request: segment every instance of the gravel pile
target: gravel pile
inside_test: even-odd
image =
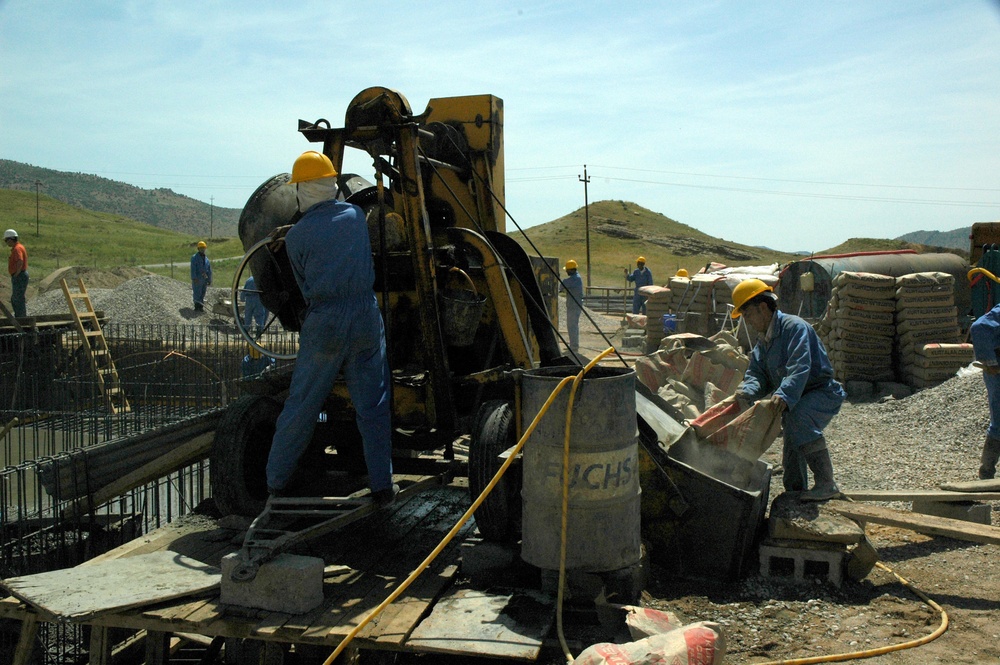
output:
[[[95,309],[104,311],[111,321],[121,324],[166,325],[207,324],[213,317],[210,311],[196,312],[193,308],[191,285],[163,276],[151,274],[126,281],[114,289],[92,288],[87,289]],[[59,314],[68,312],[66,300],[61,290],[53,290],[42,294],[28,303],[28,315]],[[214,302],[231,297],[231,289],[210,287],[206,296],[206,309],[210,310]]]

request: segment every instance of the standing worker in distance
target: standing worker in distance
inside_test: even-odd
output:
[[[981,457],[981,465],[978,472],[979,480],[995,479],[997,462],[1000,458],[1000,365],[998,365],[997,348],[1000,344],[1000,304],[977,319],[970,328],[970,335],[974,350],[974,357],[982,365],[984,382],[986,387],[990,414],[990,420]]]
[[[566,278],[562,280],[562,284],[566,290],[566,310],[567,330],[569,341],[569,349],[575,356],[579,349],[579,322],[584,295],[583,279],[578,272],[577,262],[571,258],[566,263],[564,268],[567,274]]]
[[[197,243],[197,252],[191,256],[190,267],[193,295],[194,309],[201,312],[204,308],[204,301],[208,286],[212,284],[212,269],[210,261],[206,254],[207,245],[203,240]]]
[[[240,293],[240,300],[244,302],[244,327],[249,332],[257,332],[263,330],[266,320],[267,314],[267,310],[261,301],[260,292],[256,287],[254,277],[251,275],[245,282],[244,286]]]
[[[327,155],[308,150],[295,161],[289,183],[296,185],[298,208],[304,215],[285,235],[285,244],[295,279],[308,306],[299,338],[299,350],[288,397],[278,419],[267,466],[268,492],[279,495],[286,487],[312,437],[315,424],[342,366],[362,439],[373,500],[380,505],[390,504],[399,488],[392,483],[390,381],[383,321],[373,289],[375,274],[367,223],[364,213],[358,206],[337,200],[337,172]]]
[[[653,285],[653,277],[651,272],[645,265],[646,261],[644,257],[640,256],[636,259],[636,269],[630,274],[625,268],[625,274],[626,278],[629,283],[635,282],[632,312],[633,314],[646,313],[646,299],[640,294],[639,289],[644,286],[649,286]]]
[[[8,264],[8,271],[10,275],[12,286],[11,303],[15,317],[26,317],[26,290],[29,282],[27,252],[25,247],[19,240],[17,232],[13,229],[9,229],[4,232],[5,243],[10,249]]]
[[[799,317],[777,310],[777,298],[770,286],[758,279],[747,279],[733,288],[734,319],[741,316],[758,335],[757,342],[751,352],[749,365],[736,396],[737,400],[745,404],[766,398],[782,413],[783,443],[783,484],[786,491],[803,492],[800,499],[810,501],[822,501],[840,496],[840,491],[834,480],[833,469],[823,431],[839,410],[846,396],[842,386],[833,377],[833,369],[823,345],[812,326]],[[808,484],[806,465],[814,474],[815,484],[811,490],[805,491]]]

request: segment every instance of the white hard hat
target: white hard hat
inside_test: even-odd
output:
[[[19,234],[13,229],[9,229],[4,232],[4,240],[11,239],[17,239]]]

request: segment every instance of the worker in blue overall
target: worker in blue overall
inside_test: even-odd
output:
[[[1000,305],[997,305],[977,319],[970,328],[970,335],[974,350],[974,358],[982,366],[984,383],[986,387],[990,414],[990,421],[981,457],[981,463],[978,474],[979,480],[995,479],[997,462],[1000,458],[1000,365],[998,361],[997,350],[1000,345]]]
[[[392,482],[390,382],[383,321],[373,289],[375,275],[366,218],[360,207],[337,200],[337,172],[327,155],[308,150],[294,162],[290,183],[296,187],[298,208],[303,215],[284,238],[294,277],[308,306],[299,336],[299,348],[289,393],[277,422],[267,466],[267,483],[270,494],[279,495],[285,490],[313,436],[316,421],[342,368],[359,427],[373,500],[383,506],[391,503],[399,488]]]
[[[254,277],[251,275],[245,282],[244,286],[239,295],[240,299],[244,304],[244,326],[247,331],[254,332],[261,331],[264,327],[268,311],[261,301],[260,292],[256,287]]]
[[[641,256],[636,259],[636,268],[631,274],[625,268],[625,275],[628,282],[635,284],[634,289],[632,312],[633,314],[646,313],[646,298],[640,294],[640,288],[644,286],[649,286],[653,285],[653,277],[651,271],[645,266],[646,260]]]
[[[275,359],[262,353],[255,347],[248,344],[248,351],[241,363],[241,376],[245,379],[254,378],[273,368],[275,364]]]
[[[575,356],[579,350],[579,323],[584,295],[583,279],[578,272],[578,265],[575,260],[571,259],[566,262],[564,269],[568,276],[562,280],[562,284],[566,290],[566,310],[567,330],[569,341],[569,349]]]
[[[194,309],[201,312],[204,308],[204,301],[208,286],[212,284],[212,269],[210,261],[206,254],[207,244],[203,241],[197,242],[197,249],[196,253],[192,255],[190,262],[190,273],[192,285]]]
[[[783,484],[787,492],[802,492],[800,500],[821,501],[841,496],[834,479],[833,468],[823,431],[839,410],[846,396],[842,386],[833,377],[833,369],[825,349],[812,326],[799,317],[777,310],[777,298],[770,286],[758,279],[747,279],[733,289],[733,319],[741,317],[758,335],[743,381],[735,397],[743,405],[767,398],[782,414],[783,444]],[[812,489],[805,491],[808,484],[807,467],[813,472],[815,483]]]

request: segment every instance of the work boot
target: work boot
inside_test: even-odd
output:
[[[978,476],[980,480],[986,480],[995,478],[997,464],[1000,459],[1000,440],[987,435],[981,457],[981,465],[979,469]]]
[[[806,455],[806,461],[814,476],[815,483],[813,488],[801,494],[800,501],[824,501],[842,496],[839,489],[834,480],[832,463],[827,447]]]
[[[389,488],[383,489],[372,493],[372,498],[374,502],[379,508],[383,508],[387,507],[393,503],[396,495],[399,493],[400,489],[398,484],[394,484]]]

